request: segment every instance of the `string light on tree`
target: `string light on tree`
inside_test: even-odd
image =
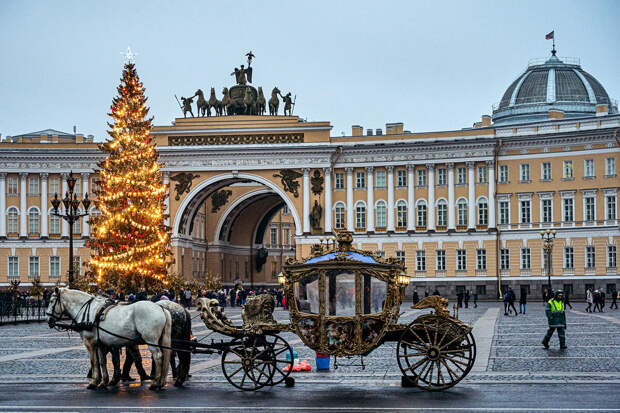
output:
[[[135,54],[129,47],[124,55],[126,61],[117,97],[113,99],[110,115],[113,121],[108,132],[111,138],[99,147],[108,157],[98,164],[100,168],[97,195],[97,205],[102,214],[91,219],[94,237],[88,242],[92,252],[90,264],[99,284],[113,286],[124,290],[148,287],[167,282],[167,269],[171,262],[169,228],[164,225],[165,205],[168,189],[163,183],[156,149],[150,133],[152,118],[147,118],[148,111],[144,88],[137,75],[134,63]]]

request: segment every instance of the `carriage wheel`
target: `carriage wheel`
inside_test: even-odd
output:
[[[270,367],[272,372],[271,377],[269,382],[262,384],[265,385],[275,385],[279,384],[289,377],[292,371],[294,361],[293,356],[293,351],[290,345],[281,337],[275,334],[268,334],[264,336],[265,343],[271,350],[272,359],[270,361]]]
[[[422,321],[415,321],[408,326],[403,333],[398,343],[397,350],[397,360],[404,377],[412,384],[429,391],[437,391],[446,389],[455,385],[467,375],[473,366],[476,354],[476,346],[472,333],[465,330],[457,323],[447,318],[434,317],[434,318]]]
[[[222,370],[227,380],[234,386],[245,391],[253,391],[261,388],[270,382],[274,374],[273,363],[273,352],[270,346],[259,336],[253,336],[251,337],[245,337],[239,341],[231,343],[231,346],[223,352],[221,362]]]

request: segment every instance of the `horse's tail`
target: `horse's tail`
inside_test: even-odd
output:
[[[162,364],[161,381],[162,385],[165,385],[165,381],[167,376],[170,359],[171,336],[172,332],[172,318],[170,314],[166,309],[162,308],[165,315],[165,323],[164,328],[161,335],[158,343],[162,348],[163,357]]]
[[[178,351],[177,354],[179,358],[179,364],[177,376],[177,381],[178,385],[182,385],[186,381],[188,377],[191,363],[191,354],[189,345],[182,345],[177,346],[182,349],[189,350],[187,351]],[[192,333],[191,326],[191,317],[190,313],[186,310],[184,310],[185,319],[183,324],[182,339],[187,341],[191,340]]]

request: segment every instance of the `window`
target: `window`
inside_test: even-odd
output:
[[[426,227],[427,223],[427,209],[426,202],[424,201],[419,201],[417,205],[417,227]]]
[[[377,252],[376,250],[376,254],[380,257],[385,258],[385,251],[381,250],[378,250]]]
[[[423,250],[419,250],[417,251],[416,252],[416,271],[426,271],[426,266],[425,251]]]
[[[478,166],[477,170],[478,174],[478,183],[482,184],[486,184],[487,182],[487,167],[485,166]]]
[[[403,228],[407,226],[407,206],[405,201],[401,200],[399,201],[398,201],[396,205],[397,213],[397,225],[398,227]]]
[[[616,257],[616,246],[614,245],[608,245],[607,248],[607,267],[610,268],[616,268],[617,264]]]
[[[564,222],[570,222],[574,221],[574,211],[573,213],[574,200],[571,198],[564,198],[563,201]]]
[[[487,200],[485,199],[481,199],[478,203],[478,225],[488,225],[488,207]]]
[[[8,277],[11,278],[19,278],[19,260],[17,256],[9,256],[8,259]]]
[[[379,188],[385,188],[386,186],[386,171],[382,170],[378,170],[376,173],[376,187]]]
[[[58,256],[50,256],[50,278],[59,278],[60,276],[60,257]]]
[[[509,255],[509,249],[503,248],[504,249],[500,249],[500,269],[504,270],[508,270],[510,268]]]
[[[335,181],[334,188],[337,189],[345,189],[344,178],[344,173],[335,173]]]
[[[278,243],[278,228],[276,227],[271,227],[270,230],[270,247],[272,248],[277,247]]]
[[[358,189],[362,189],[366,187],[366,176],[365,172],[361,171],[360,172],[356,172],[356,188]]]
[[[594,269],[595,267],[595,247],[593,246],[586,246],[586,269]]]
[[[29,259],[29,278],[38,278],[40,277],[39,270],[39,257],[37,256],[30,256]]]
[[[607,216],[607,220],[615,220],[616,218],[616,196],[614,195],[609,195],[607,196],[606,197],[606,204],[607,210],[606,214]]]
[[[563,179],[573,179],[573,164],[572,160],[567,160],[563,161]]]
[[[457,202],[458,220],[458,225],[461,226],[466,226],[467,224],[468,214],[467,205],[467,201],[463,199],[461,199]]]
[[[403,169],[399,169],[398,171],[397,169],[397,187],[406,187],[407,185],[407,171]]]
[[[457,184],[466,184],[467,178],[466,180],[467,173],[466,168],[460,167],[458,168],[457,169]]]
[[[531,205],[530,200],[521,200],[520,203],[521,221],[519,221],[523,224],[527,224],[531,223],[531,213],[530,215],[531,208],[530,210]]]
[[[38,196],[39,194],[39,176],[35,175],[33,175],[29,177],[28,182],[28,196]]]
[[[550,181],[551,179],[551,162],[543,162],[542,165],[542,169],[541,180],[546,181]]]
[[[521,269],[526,270],[532,269],[531,268],[531,253],[530,248],[521,248]]]
[[[499,168],[499,183],[505,184],[508,183],[508,166],[506,165],[500,165]]]
[[[14,176],[12,176],[7,179],[8,192],[7,192],[9,196],[13,195],[14,196],[18,195],[18,178]]]
[[[446,185],[447,181],[446,174],[446,170],[445,168],[441,168],[437,170],[437,185],[439,186]]]
[[[425,187],[426,185],[426,169],[418,169],[417,172],[417,186],[420,187]]]
[[[437,225],[441,227],[443,227],[447,226],[447,204],[445,200],[440,200],[437,205]]]
[[[477,248],[476,253],[477,270],[486,270],[487,268],[487,262],[486,249],[478,249]]]
[[[457,249],[457,271],[465,271],[466,269],[466,250],[461,249]]]
[[[338,229],[342,229],[344,228],[345,218],[345,211],[344,204],[340,203],[337,203],[334,208],[334,219],[335,227]]]
[[[60,184],[60,180],[57,178],[50,178],[48,183],[49,189],[49,194],[54,195],[54,194],[58,194],[60,198],[62,196],[61,191]]]
[[[564,250],[564,269],[566,269],[570,270],[574,269],[574,252],[573,247],[565,247]]]
[[[587,221],[593,221],[596,219],[595,212],[595,198],[593,197],[587,197],[585,198],[584,199],[584,220]]]
[[[60,234],[60,217],[53,215],[49,214],[49,233],[52,234]]]
[[[282,215],[289,215],[290,211],[289,210],[288,205],[285,204],[282,208]]]
[[[383,201],[378,201],[376,205],[376,227],[381,228],[385,228],[386,226],[386,203]]]
[[[7,230],[9,234],[18,234],[19,213],[17,209],[18,208],[12,207],[8,209],[8,226]]]
[[[74,274],[77,278],[81,273],[81,257],[79,256],[75,256],[74,259]],[[238,267],[237,269],[237,274],[238,272]],[[238,266],[238,261],[237,264]]]
[[[74,221],[72,230],[72,234],[80,234],[81,232],[81,219],[77,219],[79,220]],[[78,213],[81,213],[81,211],[78,211]]]
[[[520,181],[523,182],[529,182],[530,180],[530,165],[528,164],[521,164],[520,167]]]
[[[615,176],[615,158],[613,157],[608,157],[610,158],[606,158],[606,175],[607,177],[611,177]]]
[[[446,251],[444,250],[436,250],[436,267],[437,271],[445,271],[446,269]]]
[[[552,211],[552,200],[550,199],[543,199],[541,203],[542,207],[542,222],[545,223],[551,223],[553,218]]]
[[[29,209],[28,220],[29,234],[39,234],[39,213],[38,209],[34,208]]]
[[[584,177],[594,177],[594,160],[590,159],[588,159],[584,161]]]
[[[505,225],[509,224],[509,201],[503,200],[504,201],[499,201],[499,224]]]
[[[356,214],[356,228],[359,229],[365,229],[366,225],[366,208],[364,204],[359,202],[356,206],[355,210]]]
[[[396,252],[396,258],[402,262],[404,265],[405,263],[405,259],[406,259],[405,255],[405,251],[401,250],[397,251]]]

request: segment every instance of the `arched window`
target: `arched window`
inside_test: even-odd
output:
[[[407,225],[407,205],[405,201],[403,200],[399,200],[396,205],[397,215],[397,227],[402,228],[406,227]]]
[[[439,200],[437,204],[437,226],[442,227],[446,227],[447,225],[447,202],[444,200]]]
[[[33,207],[29,209],[28,214],[28,233],[31,234],[39,234],[40,230],[40,216],[39,211],[37,208]]]
[[[366,227],[366,207],[364,203],[362,202],[358,202],[355,207],[355,213],[356,217],[355,228],[358,229],[365,229]]]
[[[335,204],[334,209],[334,225],[336,229],[343,229],[345,225],[345,205],[341,202]]]
[[[376,207],[376,227],[381,228],[385,228],[386,226],[386,209],[387,209],[385,201],[381,200],[377,202]]]
[[[481,198],[478,202],[478,225],[488,225],[488,204],[486,199],[485,198]]]
[[[458,225],[461,226],[466,226],[468,217],[467,202],[465,199],[461,199],[457,202],[458,220]]]
[[[427,223],[427,208],[426,201],[422,200],[419,200],[417,204],[417,227],[426,227]]]
[[[7,217],[8,215],[8,224],[7,229],[9,234],[17,234],[18,232],[19,218],[19,212],[17,208],[13,207],[12,207],[8,209]]]
[[[51,209],[49,212],[49,234],[60,234],[61,230],[60,231],[60,226],[61,218],[57,216],[52,214],[53,209],[52,211]]]

